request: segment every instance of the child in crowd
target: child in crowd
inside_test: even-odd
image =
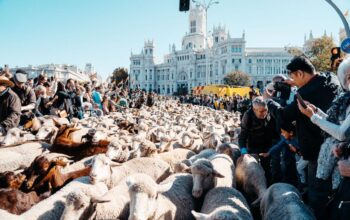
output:
[[[299,179],[300,186],[306,185],[306,179],[305,168],[307,164],[307,161],[303,160],[300,154],[297,139],[295,133],[295,126],[291,123],[281,123],[280,127],[281,131],[281,135],[282,137],[280,141],[276,145],[272,146],[268,152],[264,153],[260,153],[260,156],[264,157],[268,157],[270,156],[274,157],[278,157],[282,154],[282,181],[289,183],[296,186],[298,185],[298,175]],[[296,157],[298,160],[298,166],[296,166]]]

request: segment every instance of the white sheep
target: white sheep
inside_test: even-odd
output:
[[[0,148],[0,172],[11,171],[17,170],[17,169],[29,166],[35,158],[36,157],[40,155],[46,148],[47,150],[48,145],[39,143],[37,142],[33,142],[31,143],[27,143],[13,147],[9,148]]]
[[[100,154],[95,156],[92,162],[92,166],[90,174],[90,178],[92,183],[103,182],[107,185],[109,189],[115,186],[119,183],[121,179],[133,173],[142,172],[151,176],[159,182],[169,176],[172,172],[171,168],[167,163],[160,159],[156,158],[136,158],[132,160],[126,162],[122,164],[117,164],[111,161],[105,154]]]
[[[214,188],[209,191],[206,195],[200,213],[198,212],[192,211],[193,216],[198,220],[209,220],[226,219],[249,220],[253,220],[249,207],[245,198],[239,191],[234,188],[226,187],[217,187],[219,188]]]
[[[34,220],[42,219],[53,220],[59,220],[61,216],[64,209],[64,204],[65,198],[69,193],[73,191],[82,190],[86,193],[91,194],[98,196],[105,194],[107,191],[107,187],[102,183],[95,185],[88,184],[89,180],[87,177],[81,177],[71,182],[53,195],[46,199],[36,204],[32,208],[20,215],[15,217],[15,216],[10,214],[5,211],[0,211],[0,219],[9,219],[9,220],[13,219]]]
[[[192,156],[188,159],[184,160],[181,162],[174,165],[174,171],[177,173],[185,172],[196,160],[203,158],[208,158],[212,156],[217,153],[214,149],[204,149],[206,150],[202,150],[199,154],[196,154]]]
[[[198,135],[194,134],[190,132],[184,132],[181,139],[181,143],[184,149],[185,148],[194,151],[195,153],[199,153],[203,148],[203,142],[202,138]]]
[[[27,142],[32,141],[33,141],[36,139],[34,135],[19,128],[15,127],[8,130],[3,140],[0,144],[2,146],[7,146],[16,145]]]
[[[163,182],[158,184],[150,177],[144,174],[139,174],[138,177],[129,178],[127,182],[129,187],[130,201],[130,211],[129,220],[150,219],[192,219],[191,210],[195,208],[195,203],[194,199],[191,195],[192,183],[192,179],[191,175],[185,174],[178,174],[172,175]]]
[[[114,187],[102,196],[96,196],[87,194],[81,191],[71,193],[70,201],[67,200],[64,213],[61,218],[61,220],[80,219],[90,219],[92,218],[96,220],[103,219],[127,219],[129,215],[129,202],[130,204],[129,188],[126,182],[130,179],[136,179],[140,177],[140,173],[136,173],[122,179],[117,186]]]
[[[192,173],[193,179],[193,186],[192,195],[197,198],[201,196],[205,193],[212,188],[217,187],[234,187],[236,186],[234,174],[235,174],[235,167],[233,162],[230,157],[224,154],[217,154],[207,159],[200,159],[193,163],[188,171]]]
[[[175,165],[185,160],[190,158],[196,154],[194,152],[187,149],[178,148],[168,152],[161,153],[155,156],[156,157],[161,159],[169,164],[173,171],[174,170],[175,170]]]

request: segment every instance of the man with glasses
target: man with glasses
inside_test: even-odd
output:
[[[331,182],[316,178],[317,160],[321,144],[323,143],[323,138],[322,133],[319,127],[311,122],[311,120],[300,112],[298,108],[298,104],[295,97],[294,101],[285,107],[280,106],[278,103],[272,100],[270,95],[265,91],[264,96],[267,101],[268,108],[272,115],[274,117],[278,120],[288,123],[296,121],[296,127],[297,139],[299,143],[300,151],[304,159],[308,161],[308,204],[314,209],[317,219],[325,219],[325,208],[331,188]],[[336,76],[331,73],[317,73],[310,60],[303,56],[297,56],[291,60],[287,67],[289,79],[285,81],[285,82],[298,87],[298,92],[303,99],[319,107],[324,113],[329,108],[333,100],[341,91],[341,86]]]
[[[24,125],[27,122],[31,115],[36,103],[36,97],[33,89],[27,85],[26,84],[28,79],[27,78],[27,74],[24,70],[20,69],[18,69],[15,74],[13,78],[15,86],[14,85],[13,90],[17,95],[20,98],[22,107],[21,108],[21,114],[20,125]]]

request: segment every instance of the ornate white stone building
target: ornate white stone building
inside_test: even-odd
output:
[[[238,70],[248,73],[252,79],[252,84],[261,87],[269,83],[275,74],[286,73],[285,66],[288,64],[292,57],[284,47],[278,48],[252,48],[246,47],[245,32],[240,37],[236,38],[231,37],[228,31],[223,26],[214,27],[210,35],[207,35],[206,18],[207,20],[205,8],[201,5],[197,5],[190,10],[188,19],[189,29],[182,40],[182,48],[178,50],[173,43],[170,53],[165,55],[163,63],[156,64],[154,55],[155,45],[153,41],[146,41],[140,54],[131,54],[130,61],[130,88],[134,88],[138,87],[148,91],[153,90],[162,94],[171,95],[180,88],[192,89],[194,86],[210,84],[222,84],[224,76],[233,71]]]
[[[60,80],[64,82],[70,78],[78,81],[85,82],[89,82],[91,77],[91,76],[96,74],[92,65],[92,64],[88,63],[85,67],[85,70],[83,71],[76,66],[75,65],[61,64],[45,64],[36,66],[30,65],[29,65],[25,67],[20,67],[10,68],[10,72],[13,73],[19,68],[24,70],[28,73],[29,77],[34,78],[40,75],[40,74],[44,74],[49,77],[55,76]]]

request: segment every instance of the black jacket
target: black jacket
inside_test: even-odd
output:
[[[0,125],[7,131],[12,128],[17,127],[19,124],[21,112],[21,101],[17,94],[10,89],[8,89],[8,91],[3,93],[5,94],[0,96]]]
[[[274,119],[268,115],[266,119],[258,119],[255,114],[252,108],[246,111],[242,119],[241,126],[241,132],[239,136],[239,148],[247,147],[249,153],[260,153],[265,152],[279,139],[279,135],[276,131],[276,123]]]
[[[300,150],[305,160],[310,160],[315,161],[318,157],[320,147],[324,140],[321,130],[318,126],[312,123],[310,119],[299,111],[296,99],[295,97],[293,102],[283,108],[277,103],[271,100],[268,101],[268,106],[269,110],[276,119],[276,120],[290,122],[296,121],[296,131]],[[298,92],[303,99],[310,102],[323,111],[326,112],[331,105],[333,100],[342,90],[339,82],[336,76],[331,73],[322,73],[315,76],[312,80],[302,87],[298,89]]]

